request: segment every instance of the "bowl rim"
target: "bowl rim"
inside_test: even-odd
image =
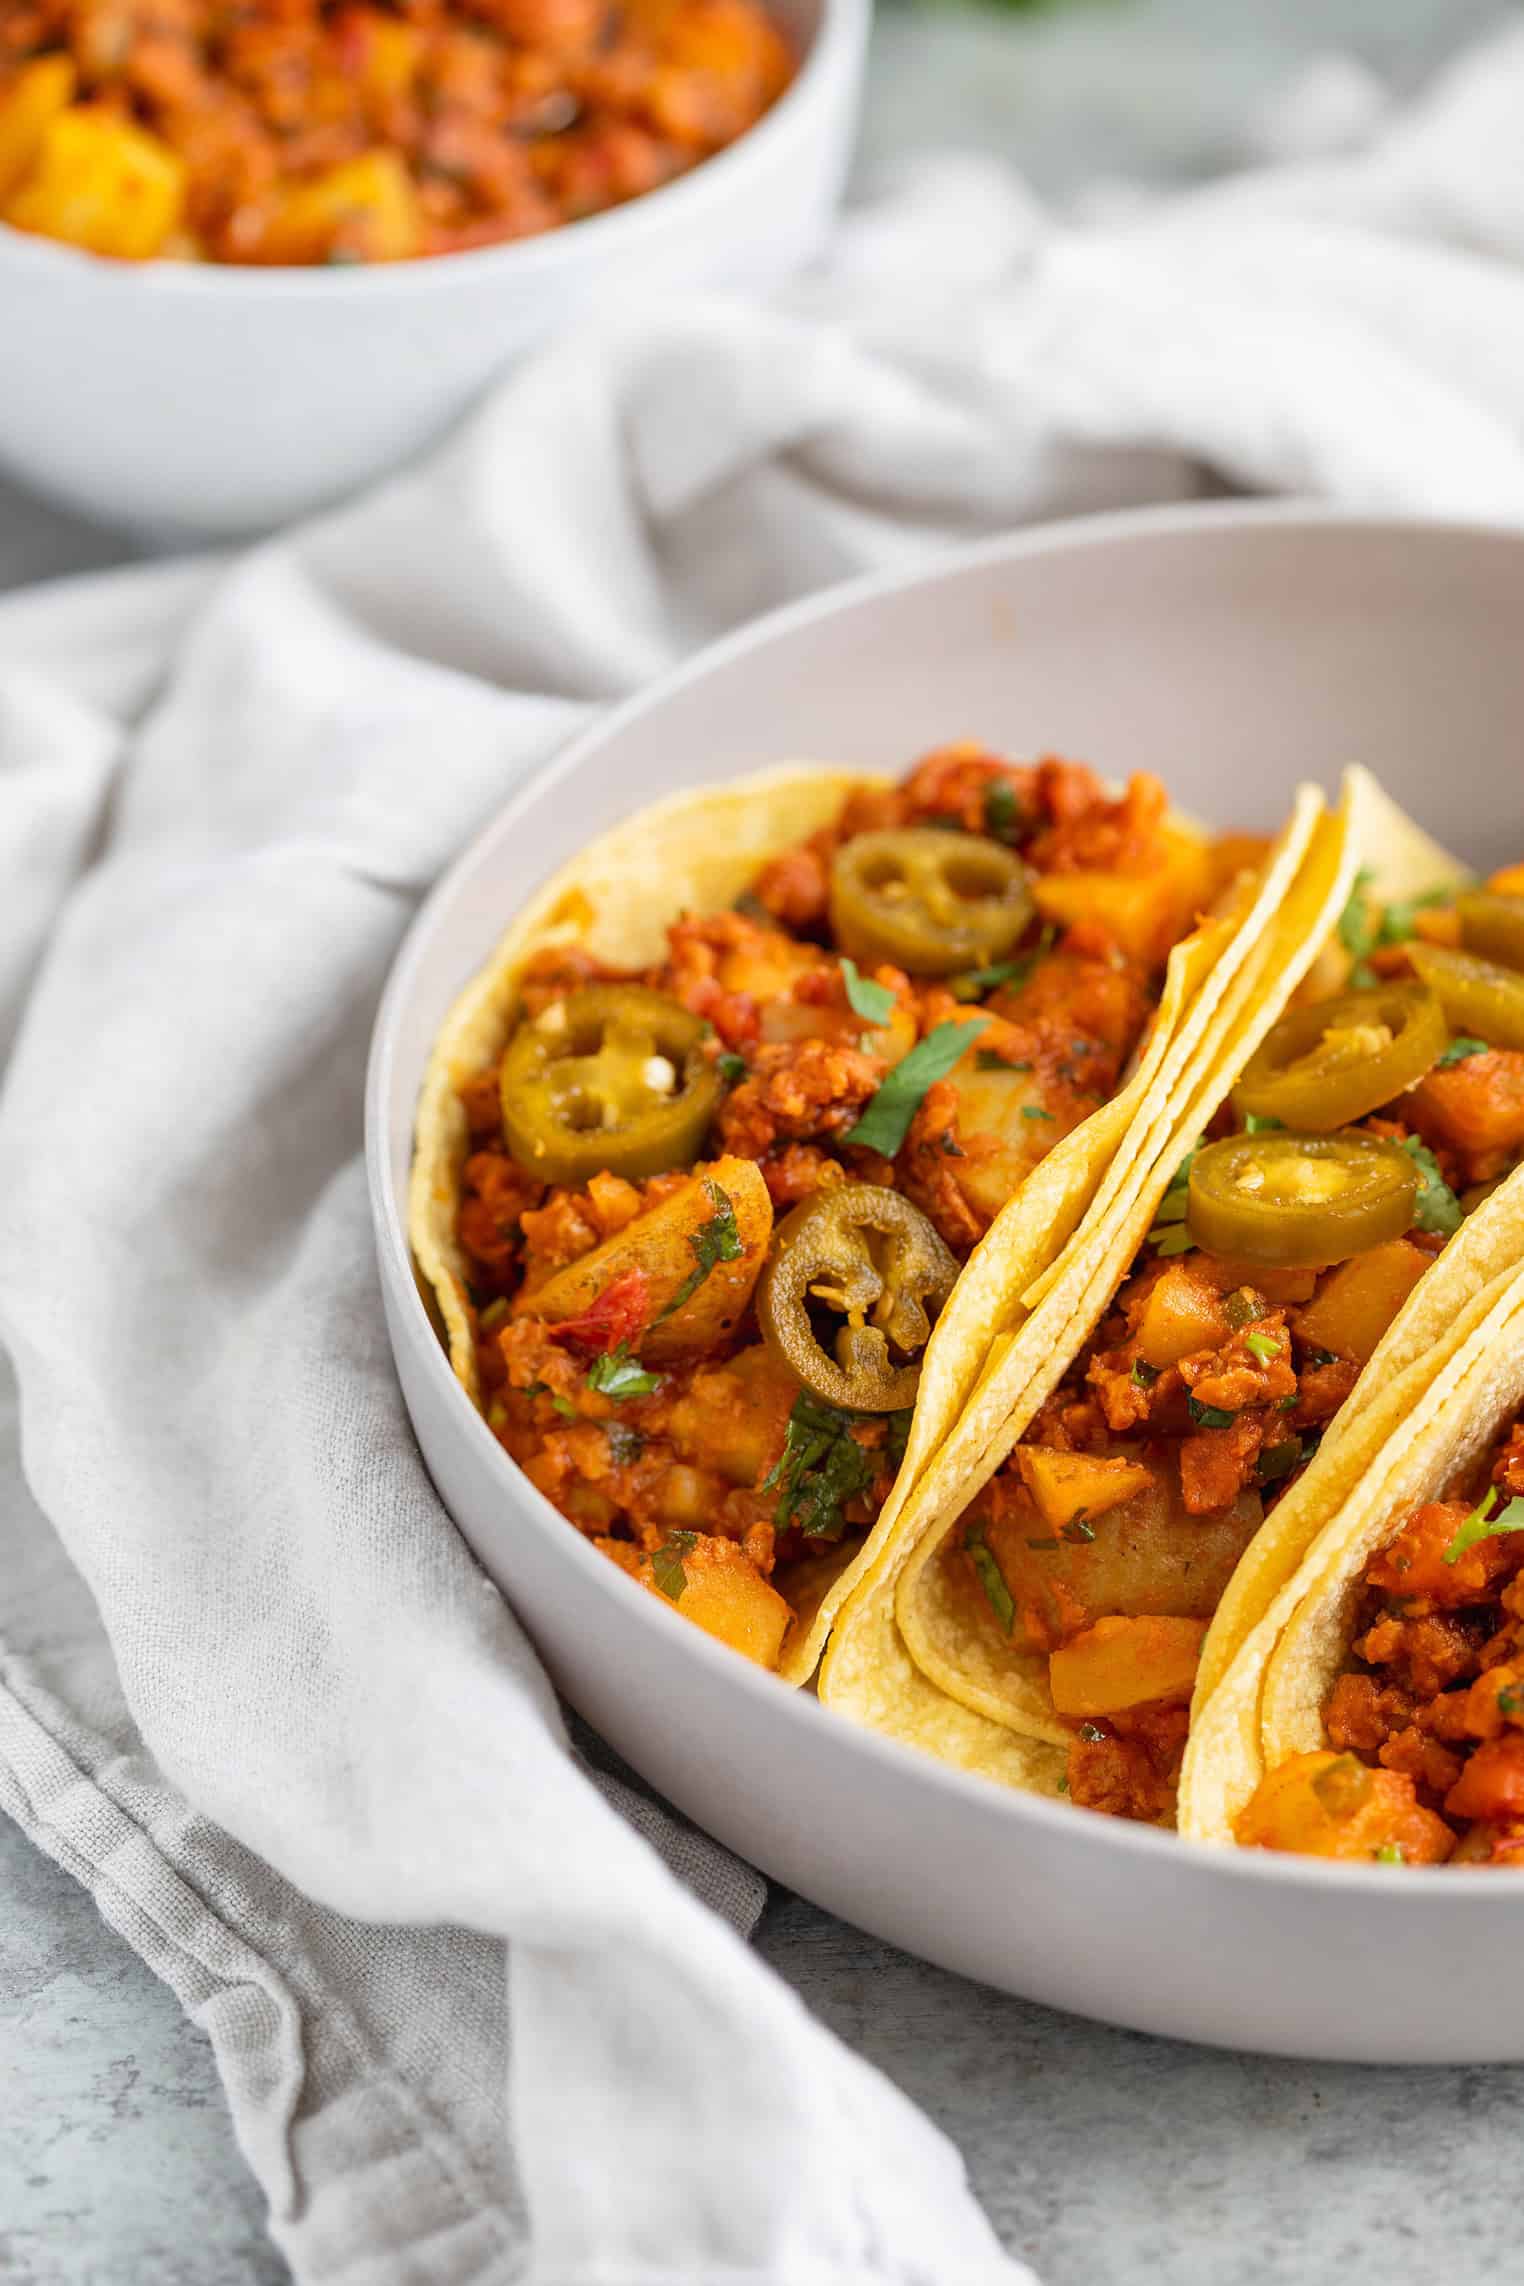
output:
[[[1360,534],[1410,548],[1433,541],[1502,546],[1524,563],[1524,530],[1480,520],[1412,517],[1295,498],[1274,500],[1195,502],[1084,515],[1007,533],[939,554],[930,562],[834,583],[744,624],[599,714],[521,782],[470,839],[422,902],[395,953],[375,1016],[366,1073],[364,1111],[366,1173],[381,1274],[400,1310],[416,1360],[450,1410],[444,1415],[481,1454],[526,1523],[553,1535],[582,1592],[613,1598],[631,1628],[653,1630],[651,1644],[706,1668],[717,1684],[747,1694],[768,1720],[792,1727],[801,1748],[820,1747],[824,1722],[838,1752],[862,1755],[896,1784],[929,1787],[960,1805],[959,1814],[992,1827],[1013,1819],[1041,1834],[1079,1840],[1078,1815],[1094,1845],[1176,1866],[1183,1881],[1201,1873],[1306,1892],[1415,1901],[1434,1896],[1447,1911],[1495,1907],[1497,1886],[1468,1869],[1348,1865],[1206,1843],[1000,1786],[825,1710],[810,1689],[790,1690],[680,1618],[599,1554],[535,1488],[497,1442],[456,1378],[419,1294],[401,1206],[391,1182],[389,1110],[400,1029],[416,989],[417,971],[484,851],[629,724],[667,704],[681,689],[745,654],[785,640],[801,626],[986,567],[1031,558],[1177,537],[1211,539],[1247,528],[1299,528],[1313,545],[1328,535]]]
[[[744,174],[765,169],[777,147],[845,74],[850,76],[866,43],[873,0],[821,0],[819,19],[790,84],[757,122],[730,144],[683,173],[625,202],[535,235],[469,251],[390,263],[339,265],[270,265],[118,260],[0,222],[0,266],[10,263],[58,276],[95,277],[122,293],[190,299],[312,299],[330,295],[353,299],[399,299],[482,283],[506,269],[529,281],[567,256],[592,265],[681,215],[699,200],[742,189]]]

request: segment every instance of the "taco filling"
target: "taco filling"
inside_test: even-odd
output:
[[[1045,1663],[1052,1711],[1068,1740],[1067,1793],[1080,1805],[1150,1822],[1170,1818],[1203,1639],[1244,1550],[1310,1461],[1408,1297],[1465,1218],[1524,1154],[1524,973],[1524,878],[1511,872],[1488,887],[1380,910],[1360,884],[1305,1000],[1269,1030],[1211,1131],[1182,1163],[1112,1308],[950,1538],[946,1575],[972,1626]]]
[[[1266,1777],[1235,1823],[1240,1844],[1353,1861],[1420,1864],[1445,1862],[1524,1868],[1524,1447],[1524,1415],[1510,1422],[1481,1463],[1463,1473],[1442,1498],[1414,1508],[1363,1569],[1350,1659],[1322,1710],[1329,1748],[1291,1757]]]
[[[1087,770],[1058,760],[1020,767],[959,747],[928,756],[899,784],[851,792],[835,822],[768,861],[731,910],[681,916],[657,965],[624,972],[564,943],[535,952],[519,978],[516,1023],[498,1059],[457,1084],[469,1132],[456,1217],[483,1409],[494,1434],[547,1499],[633,1577],[753,1660],[775,1667],[811,1571],[867,1530],[895,1479],[926,1344],[967,1255],[1034,1165],[1116,1091],[1154,1008],[1165,956],[1247,845],[1212,851],[1169,821],[1159,783],[1139,776],[1118,798]]]

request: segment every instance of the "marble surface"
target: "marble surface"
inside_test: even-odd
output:
[[[1524,2068],[1406,2071],[1304,2065],[1201,2051],[1095,2026],[987,1993],[877,1944],[789,1895],[774,1896],[758,1947],[828,2024],[885,2070],[955,2138],[1002,2239],[1052,2286],[1122,2286],[1150,2274],[1169,2286],[1386,2286],[1442,2259],[1452,2275],[1510,2274],[1518,2242],[1512,2188]],[[274,2286],[288,2274],[263,2234],[259,2196],[237,2153],[205,2039],[72,1883],[0,1817],[0,2282],[24,2286]],[[1398,89],[1416,82],[1450,47],[1499,13],[1489,0],[1095,0],[1070,12],[1029,18],[951,9],[888,12],[878,25],[864,138],[865,164],[905,141],[976,141],[1014,155],[1045,194],[1061,199],[1098,175],[1200,176],[1245,145],[1246,123],[1312,56],[1343,45]],[[56,517],[0,483],[0,587],[120,561],[132,551],[122,536]]]

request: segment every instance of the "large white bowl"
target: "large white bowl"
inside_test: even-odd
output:
[[[1364,1870],[1216,1850],[963,1777],[857,1729],[735,1658],[620,1574],[528,1487],[456,1386],[417,1293],[403,1234],[414,1096],[431,1040],[451,999],[538,880],[576,850],[588,828],[672,790],[799,755],[899,768],[920,749],[966,734],[1019,754],[1052,747],[1114,771],[1157,769],[1181,805],[1221,824],[1271,825],[1300,774],[1329,781],[1355,755],[1462,854],[1481,860],[1524,847],[1524,537],[1234,507],[1092,521],[987,547],[918,576],[840,589],[723,644],[581,737],[477,839],[424,909],[400,954],[379,1016],[367,1094],[368,1157],[385,1305],[406,1400],[435,1483],[478,1557],[508,1595],[566,1696],[671,1801],[771,1874],[876,1934],[999,1987],[1144,2030],[1305,2056],[1411,2062],[1517,2059],[1524,2039],[1517,1961],[1524,1934],[1524,1885],[1501,1874]]]
[[[109,262],[0,225],[0,467],[62,503],[98,519],[189,539],[256,531],[325,504],[402,461],[436,437],[512,359],[567,323],[678,290],[759,288],[781,280],[818,249],[839,198],[852,142],[871,0],[777,0],[805,58],[796,80],[764,120],[725,152],[644,198],[537,238],[469,254],[370,268],[263,269]]]

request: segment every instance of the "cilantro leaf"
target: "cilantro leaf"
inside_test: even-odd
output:
[[[630,1355],[627,1343],[621,1343],[611,1352],[603,1352],[593,1362],[585,1378],[591,1389],[616,1401],[649,1394],[659,1386],[660,1377],[644,1368]]]
[[[841,965],[848,1002],[855,1013],[877,1027],[886,1025],[892,1017],[895,1006],[895,995],[891,989],[862,976],[855,962],[849,957],[843,956]]]
[[[715,1067],[720,1077],[728,1084],[737,1084],[748,1075],[748,1067],[744,1058],[733,1051],[724,1051],[717,1057]]]
[[[1047,922],[1043,926],[1036,944],[1026,952],[1007,961],[956,975],[949,980],[949,987],[959,1001],[971,1001],[1003,985],[1024,983],[1038,962],[1046,957],[1056,940],[1057,932],[1055,923]]]
[[[1130,1376],[1133,1385],[1144,1389],[1151,1388],[1160,1379],[1160,1370],[1139,1356],[1133,1360]]]
[[[688,1583],[683,1558],[695,1545],[698,1535],[690,1530],[673,1531],[653,1553],[651,1558],[654,1583],[663,1595],[675,1603],[680,1599]]]
[[[1453,1039],[1437,1061],[1436,1069],[1450,1068],[1477,1055],[1489,1052],[1488,1043],[1480,1039],[1469,1036],[1460,1036]]]
[[[1454,893],[1453,885],[1431,889],[1410,898],[1390,901],[1383,912],[1377,941],[1382,945],[1395,945],[1407,942],[1416,934],[1415,917],[1419,911],[1448,903]]]
[[[1524,1499],[1510,1498],[1497,1515],[1489,1518],[1488,1511],[1497,1493],[1497,1487],[1489,1486],[1480,1501],[1463,1522],[1443,1553],[1444,1564],[1453,1566],[1468,1549],[1484,1538],[1524,1529]]]
[[[705,1188],[715,1210],[708,1220],[689,1235],[689,1245],[696,1258],[696,1267],[683,1282],[657,1318],[658,1323],[673,1315],[687,1303],[709,1275],[717,1262],[738,1260],[744,1252],[732,1201],[718,1184],[706,1179]]]
[[[1233,1425],[1238,1417],[1237,1412],[1201,1403],[1192,1393],[1187,1396],[1187,1410],[1192,1421],[1199,1427],[1211,1429],[1222,1429]]]
[[[1008,845],[1016,844],[1029,822],[1026,813],[1009,781],[1000,778],[991,783],[986,792],[984,804],[984,830],[990,837]]]
[[[1177,1257],[1195,1249],[1196,1244],[1185,1222],[1170,1225],[1158,1224],[1148,1232],[1147,1239],[1154,1247],[1156,1254],[1161,1258]]]
[[[1028,1120],[1054,1121],[1055,1116],[1052,1112],[1038,1106],[1024,1105],[1022,1109],[1022,1117]]]
[[[554,1410],[561,1418],[575,1422],[579,1417],[576,1405],[561,1395],[552,1393],[549,1399]]]
[[[1380,934],[1379,918],[1368,892],[1373,876],[1369,869],[1363,868],[1357,873],[1349,898],[1337,924],[1337,934],[1341,943],[1357,962],[1362,962],[1378,945]]]
[[[1257,1481],[1262,1487],[1276,1482],[1288,1475],[1299,1465],[1303,1456],[1301,1439],[1295,1436],[1262,1449],[1257,1466]]]
[[[615,1420],[605,1424],[605,1436],[615,1465],[629,1465],[639,1458],[644,1448],[645,1441],[640,1432]]]
[[[1459,1229],[1464,1217],[1458,1198],[1444,1181],[1433,1153],[1417,1137],[1409,1136],[1402,1139],[1400,1146],[1412,1159],[1419,1171],[1420,1180],[1414,1208],[1414,1224],[1420,1230],[1449,1237]]]
[[[1375,1852],[1376,1862],[1389,1865],[1403,1865],[1406,1861],[1403,1845],[1399,1843],[1388,1843],[1383,1845]]]
[[[1190,1172],[1197,1154],[1203,1146],[1205,1137],[1198,1137],[1197,1141],[1186,1154],[1171,1177],[1166,1196],[1187,1189]]]
[[[897,1471],[904,1458],[913,1415],[913,1408],[907,1407],[890,1412],[884,1417],[886,1423],[885,1456]]]
[[[1030,1061],[1010,1061],[996,1050],[981,1049],[976,1052],[975,1062],[977,1071],[987,1071],[1030,1072],[1033,1068]]]
[[[781,1531],[796,1525],[807,1537],[834,1540],[846,1529],[845,1506],[868,1489],[877,1473],[877,1457],[850,1434],[859,1416],[829,1405],[802,1390],[791,1410],[781,1455],[761,1484],[764,1491],[782,1487],[772,1522]]]
[[[994,1616],[1004,1632],[1009,1636],[1014,1628],[1015,1603],[998,1563],[981,1530],[969,1535],[966,1546],[969,1557]]]
[[[1060,1529],[1060,1539],[1071,1544],[1092,1544],[1096,1538],[1095,1528],[1088,1521],[1087,1513],[1081,1508]]]
[[[915,1113],[929,1087],[946,1076],[986,1026],[984,1017],[962,1023],[950,1020],[937,1025],[890,1072],[854,1126],[842,1137],[842,1143],[875,1150],[892,1159],[902,1146]]]

